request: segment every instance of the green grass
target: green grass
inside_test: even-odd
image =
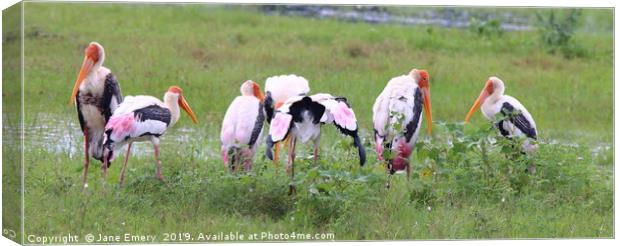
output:
[[[155,234],[179,232],[333,232],[338,240],[355,239],[536,238],[563,237],[613,237],[613,148],[593,154],[594,147],[612,145],[613,34],[609,32],[578,32],[575,40],[589,52],[587,57],[571,59],[545,53],[537,32],[507,32],[500,37],[482,38],[469,31],[418,26],[378,25],[264,15],[250,10],[210,5],[146,5],[25,3],[25,67],[26,125],[36,125],[49,114],[78,123],[69,97],[86,45],[93,40],[100,42],[106,49],[106,64],[119,78],[124,95],[146,94],[161,97],[169,85],[176,84],[183,88],[189,103],[197,114],[201,124],[192,126],[185,115],[175,128],[193,128],[196,132],[182,145],[167,140],[185,133],[173,130],[162,141],[162,161],[169,186],[152,179],[155,169],[149,152],[131,158],[126,187],[115,187],[122,156],[116,160],[104,185],[99,168],[90,168],[90,186],[85,192],[80,187],[81,155],[51,153],[46,149],[26,148],[26,195],[26,234],[51,235],[62,233],[95,233],[120,234],[125,232]],[[477,157],[479,142],[471,141],[474,147],[459,151],[445,147],[445,142],[460,131],[439,132],[417,149],[439,150],[418,152],[414,158],[414,174],[410,183],[401,175],[394,176],[392,189],[386,191],[383,167],[376,162],[372,146],[371,106],[389,78],[408,72],[413,67],[426,69],[430,72],[434,119],[438,122],[460,122],[489,76],[498,75],[506,84],[506,93],[520,99],[536,119],[542,142],[537,160],[541,172],[532,178],[509,170],[510,163],[496,149],[492,149],[490,163],[483,165]],[[290,73],[300,74],[309,80],[313,92],[326,92],[347,97],[356,111],[370,160],[364,168],[357,167],[354,153],[332,128],[324,127],[322,165],[313,168],[306,159],[308,147],[298,149],[299,193],[295,198],[287,195],[288,180],[283,171],[276,174],[272,163],[264,160],[262,147],[256,158],[255,171],[249,175],[227,175],[217,154],[220,123],[228,104],[237,95],[241,82],[251,78],[261,84],[269,76]],[[586,19],[605,23],[612,14],[610,10],[588,10]],[[478,114],[464,132],[488,126],[488,122]],[[579,144],[575,146],[545,144],[554,141]],[[432,177],[419,176],[425,170],[434,170]],[[72,138],[75,148],[81,149],[80,138]],[[26,140],[26,145],[39,140],[35,135]],[[14,41],[4,43],[10,47],[19,47]]]

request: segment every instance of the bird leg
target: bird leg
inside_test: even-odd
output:
[[[103,171],[103,175],[104,181],[104,183],[106,179],[107,181],[107,177],[109,162],[109,157],[110,151],[105,149],[104,150],[104,154],[103,159],[104,157],[104,162],[102,167]]]
[[[132,143],[129,143],[125,158],[124,164],[121,171],[119,185],[122,186],[124,182],[125,173],[127,166],[128,160],[129,158],[132,145]]]
[[[161,164],[159,156],[159,148],[157,144],[153,144],[154,150],[155,159],[157,167],[156,173],[156,177],[162,181],[165,182],[165,180],[161,172]]]
[[[382,147],[383,141],[384,140],[377,136],[375,136],[375,144],[377,155],[377,160],[382,161],[384,160],[383,155],[383,145]]]
[[[103,170],[103,178],[102,182],[105,189],[105,186],[107,178],[107,169],[109,162],[109,157],[108,159],[109,153],[109,151],[104,148],[103,157],[104,159],[102,168]]]
[[[240,151],[243,159],[243,163],[245,172],[247,172],[251,171],[252,167],[252,150],[250,149],[244,149]]]
[[[296,188],[294,184],[294,167],[295,151],[296,137],[292,136],[289,143],[289,152],[287,164],[287,169],[289,172],[291,176],[291,183],[289,186],[289,195],[295,195],[296,193]]]
[[[241,148],[236,148],[234,151],[234,161],[232,165],[232,168],[233,172],[237,172],[239,169],[242,162],[242,152]]]
[[[276,169],[279,165],[279,155],[280,143],[278,142],[279,143],[275,143],[274,150],[274,155],[273,159],[275,166],[276,164]]]
[[[313,152],[314,166],[316,167],[318,163],[319,154],[318,153],[319,149],[320,137],[319,135],[314,141],[314,150],[313,148],[314,154]]]
[[[526,172],[527,172],[532,175],[535,175],[536,173],[536,165],[532,163],[528,165]]]
[[[221,149],[221,153],[224,164],[226,170],[228,170],[229,163],[227,162],[229,161],[228,152],[223,146]]]
[[[411,168],[409,163],[407,163],[406,167],[407,181],[411,180],[410,179],[411,173]]]
[[[84,165],[83,176],[83,187],[84,189],[87,185],[87,176],[89,164],[89,147],[88,130],[84,131],[84,142],[85,140],[84,147],[84,152],[85,156],[83,164]]]

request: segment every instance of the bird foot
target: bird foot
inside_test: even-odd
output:
[[[291,184],[289,186],[289,196],[294,195],[296,195],[296,189],[295,185]]]
[[[167,182],[166,180],[161,173],[156,173],[156,175],[155,175],[157,179],[158,179],[165,183]]]
[[[536,173],[536,166],[532,164],[533,165],[528,165],[528,166],[525,171],[527,173],[532,174],[530,175],[535,175]]]

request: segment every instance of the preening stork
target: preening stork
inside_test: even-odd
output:
[[[303,77],[292,74],[290,75],[283,75],[270,77],[265,80],[265,99],[264,104],[267,122],[270,124],[274,116],[274,112],[287,100],[292,97],[299,96],[304,96],[308,94],[310,90],[308,81]],[[277,166],[280,145],[276,143],[274,158],[272,158]]]
[[[389,174],[391,175],[398,171],[406,170],[408,178],[410,175],[410,169],[409,159],[420,132],[423,112],[427,122],[427,129],[429,136],[432,132],[432,120],[429,77],[428,73],[424,70],[413,69],[408,75],[404,75],[392,78],[381,93],[376,99],[373,109],[373,122],[375,134],[375,144],[378,160],[384,160],[384,149],[389,149],[390,155],[386,156],[386,168]]]
[[[258,84],[253,81],[249,80],[242,84],[240,90],[242,95],[236,97],[227,109],[222,125],[220,140],[221,140],[221,152],[224,165],[234,171],[237,169],[236,165],[243,163],[244,169],[247,171],[251,170],[253,157],[255,153],[258,142],[262,135],[263,127],[265,116],[263,105],[264,97]]]
[[[504,94],[505,88],[503,81],[496,77],[490,77],[487,81],[483,89],[467,114],[465,120],[466,124],[470,119],[474,112],[480,108],[484,116],[489,120],[496,123],[495,126],[503,136],[509,139],[524,136],[526,138],[521,147],[524,153],[531,153],[536,151],[538,147],[536,142],[537,138],[537,128],[533,118],[526,108],[515,98]],[[527,171],[535,174],[535,165],[529,165]]]
[[[344,97],[335,97],[329,94],[322,93],[309,96],[298,96],[290,98],[280,107],[275,112],[269,130],[269,136],[267,140],[267,156],[273,160],[273,154],[270,150],[274,144],[282,141],[288,137],[290,138],[289,143],[287,167],[292,179],[294,178],[294,170],[295,148],[298,138],[303,144],[312,139],[314,146],[314,163],[317,164],[320,138],[320,129],[322,125],[332,123],[344,134],[352,137],[357,148],[361,166],[363,166],[366,158],[364,148],[358,135],[358,125],[354,112]],[[290,187],[290,193],[295,193],[295,188],[292,184]]]
[[[116,78],[109,69],[102,66],[105,56],[104,48],[98,42],[91,42],[85,50],[85,56],[71,95],[71,103],[75,103],[82,132],[84,136],[84,153],[83,186],[87,186],[87,175],[89,164],[89,156],[103,162],[103,146],[104,130],[105,126],[112,114],[123,100],[119,84]]]
[[[171,86],[165,94],[163,102],[156,98],[151,96],[127,96],[114,113],[105,127],[104,144],[104,174],[107,174],[108,161],[114,159],[114,152],[128,143],[128,147],[120,177],[120,184],[123,185],[125,171],[127,167],[127,162],[130,154],[132,143],[142,141],[150,141],[153,145],[156,164],[157,166],[156,177],[163,181],[164,179],[161,173],[161,165],[159,157],[159,145],[160,137],[180,119],[180,109],[186,111],[194,123],[198,123],[196,116],[188,104],[183,94],[182,89],[176,86]]]

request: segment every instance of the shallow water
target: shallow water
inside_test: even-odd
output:
[[[26,140],[24,143],[25,151],[30,152],[42,151],[57,154],[67,154],[71,158],[78,158],[82,156],[83,152],[83,136],[79,129],[79,124],[77,118],[68,117],[64,118],[57,115],[45,114],[38,114],[34,120],[24,126],[25,131],[24,136]],[[162,151],[173,151],[168,149],[167,146],[180,145],[185,145],[189,147],[183,154],[191,154],[193,158],[206,161],[213,159],[220,160],[219,145],[219,137],[215,134],[206,131],[188,127],[172,127],[161,139],[161,147]],[[148,157],[153,155],[152,145],[148,142],[136,143],[132,146],[132,156]],[[591,151],[592,157],[607,153],[613,148],[612,143],[601,142],[586,145]],[[574,148],[583,147],[578,143],[555,139],[542,139],[538,142],[543,145],[555,145]],[[126,149],[125,146],[121,151],[117,156],[123,156]],[[18,129],[8,129],[10,126],[4,125],[5,129],[18,131]],[[418,141],[431,141],[427,138],[422,138]]]
[[[329,6],[286,5],[280,5],[276,6],[263,6],[262,11],[267,14],[272,15],[301,16],[322,19],[332,18],[345,21],[356,22],[362,22],[378,24],[422,25],[429,25],[450,28],[466,28],[471,25],[473,19],[485,21],[497,19],[501,22],[500,27],[506,31],[521,31],[534,29],[529,24],[527,19],[517,17],[508,12],[500,15],[490,14],[481,14],[473,13],[465,9],[453,8],[437,8],[437,10],[429,10],[422,13],[405,16],[393,14],[380,7],[357,7],[352,10]]]

